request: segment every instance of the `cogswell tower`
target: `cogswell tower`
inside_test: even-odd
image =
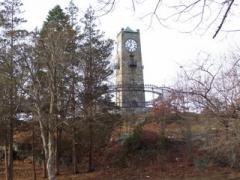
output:
[[[145,108],[145,95],[144,91],[143,68],[141,51],[140,34],[139,30],[134,31],[128,27],[123,29],[118,33],[117,38],[117,56],[116,61],[117,59],[116,66],[116,83],[117,87],[122,90],[116,92],[116,99],[117,105],[121,107],[123,112],[142,112]]]

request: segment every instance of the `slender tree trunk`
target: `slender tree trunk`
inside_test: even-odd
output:
[[[12,117],[10,117],[9,122],[9,131],[8,142],[9,140],[8,145],[8,159],[7,174],[7,180],[13,180],[13,121]]]
[[[5,154],[5,170],[6,180],[8,180],[8,171],[7,173],[8,169],[7,171],[8,165],[8,137],[6,132],[5,141],[5,152],[4,150]]]
[[[61,148],[62,132],[62,127],[58,128],[57,127],[57,131],[56,146],[56,175],[59,175],[60,169],[60,162],[61,152]]]
[[[56,131],[57,135],[56,136],[56,144],[55,148],[56,146],[55,154],[55,158],[56,170],[55,171],[56,175],[59,175],[59,142],[60,144],[59,139],[59,128],[57,128]]]
[[[73,174],[77,174],[78,172],[77,164],[76,151],[76,130],[74,126],[73,128],[73,132],[72,136],[73,134],[72,139],[72,168]]]
[[[48,179],[51,180],[55,180],[56,178],[56,174],[55,169],[56,171],[55,156],[55,149],[54,144],[55,146],[54,139],[54,126],[56,121],[54,111],[55,94],[54,91],[55,88],[53,86],[51,89],[51,98],[50,102],[49,111],[48,128],[48,150],[47,165]],[[53,80],[52,82],[54,82]]]
[[[75,83],[76,83],[74,74],[73,73],[72,89],[72,100],[71,98],[72,104],[73,118],[74,122],[72,130],[72,168],[73,174],[77,174],[78,172],[77,162],[76,149],[76,128],[74,126],[76,122],[76,109],[75,92]],[[73,71],[74,73],[74,69],[72,69]]]
[[[56,179],[55,168],[55,160],[54,153],[55,155],[54,148],[54,135],[53,131],[50,130],[49,132],[48,143],[48,154],[47,165],[48,179],[50,180],[54,180]]]
[[[10,103],[10,114],[9,121],[8,138],[8,157],[7,162],[8,160],[7,173],[7,180],[13,180],[13,129],[14,111],[14,94],[13,77],[13,71],[11,68],[11,78],[10,82],[11,82],[9,95]],[[11,60],[11,67],[13,67],[13,63]]]
[[[93,162],[93,136],[92,117],[89,119],[89,161],[88,172],[90,172],[94,171]]]
[[[43,120],[41,118],[43,117],[39,114],[41,114],[39,108],[38,110],[38,120],[40,128],[40,132],[42,141],[43,151],[43,177],[46,178],[47,176],[47,168],[46,166],[47,162],[46,162],[48,158],[48,148],[47,144],[48,134],[46,132],[44,124],[43,125]]]
[[[7,179],[9,180],[13,180],[13,122],[15,118],[15,108],[14,106],[16,94],[16,80],[14,76],[14,71],[15,67],[14,60],[14,36],[13,33],[10,37],[10,59],[10,68],[9,75],[10,79],[9,94],[10,105],[9,109],[10,115],[9,119],[9,123],[8,146],[8,158],[7,175]],[[14,32],[14,13],[11,13],[11,32]]]
[[[32,165],[33,171],[33,180],[36,180],[36,175],[35,160],[35,143],[34,145],[35,141],[35,134],[34,129],[35,131],[34,127],[34,123],[33,125],[32,130],[32,163],[33,167]]]
[[[43,177],[46,178],[47,178],[47,174],[46,161],[45,153],[43,151]]]

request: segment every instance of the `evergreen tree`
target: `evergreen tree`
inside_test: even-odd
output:
[[[98,30],[95,22],[96,18],[94,15],[94,10],[90,7],[86,12],[85,16],[82,20],[83,26],[83,31],[81,35],[81,40],[79,48],[80,50],[82,77],[83,75],[82,84],[82,91],[80,92],[81,102],[86,122],[87,120],[89,143],[88,147],[89,155],[89,165],[88,170],[93,171],[94,169],[92,160],[93,156],[94,144],[94,124],[96,121],[96,116],[99,109],[98,102],[102,101],[102,97],[107,93],[106,83],[109,77],[113,72],[109,65],[110,63],[109,59],[113,46],[113,41],[109,39],[104,39],[104,33]]]
[[[77,151],[76,153],[77,146],[76,148],[77,137],[76,139],[78,129],[77,128],[79,123],[79,119],[77,113],[77,105],[76,107],[77,101],[77,96],[78,82],[80,81],[79,77],[80,75],[81,69],[79,69],[79,57],[77,53],[75,57],[74,55],[72,59],[71,74],[71,78],[69,79],[70,85],[70,91],[71,96],[70,101],[70,107],[68,113],[69,113],[68,118],[69,116],[71,120],[72,121],[68,123],[71,125],[72,137],[72,171],[75,175],[76,174],[78,173],[77,162]],[[78,15],[77,15],[79,8],[74,4],[73,0],[71,0],[69,3],[68,7],[66,8],[67,14],[69,17],[70,23],[73,27],[78,34],[80,28],[78,24]]]
[[[18,27],[25,21],[21,16],[22,13],[21,8],[22,4],[20,0],[5,0],[0,3],[0,20],[1,18],[0,45],[1,48],[0,53],[0,63],[1,95],[2,104],[1,109],[4,113],[0,115],[7,119],[6,141],[5,160],[7,169],[6,178],[8,180],[13,180],[13,136],[14,122],[16,119],[17,112],[19,111],[19,100],[20,92],[20,88],[23,78],[21,63],[25,57],[23,54],[27,45],[26,38],[28,34],[26,30],[22,30]]]

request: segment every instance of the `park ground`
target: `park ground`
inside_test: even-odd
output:
[[[187,164],[183,162],[171,162],[166,164],[164,168],[161,164],[155,163],[146,166],[126,168],[109,168],[105,167],[105,169],[97,170],[94,172],[89,173],[85,172],[81,172],[77,175],[73,175],[67,170],[62,171],[60,175],[56,178],[59,180],[120,180],[143,180],[147,179],[152,180],[228,180],[226,179],[232,180],[236,180],[240,179],[240,172],[235,171],[229,168],[223,167],[219,167],[213,166],[203,170],[194,167],[194,166]],[[19,162],[15,162],[15,166],[14,173],[15,173],[14,180],[29,180],[33,179],[32,176],[32,167],[30,162],[21,162],[17,161]],[[39,166],[37,169],[37,179],[43,180],[42,173]],[[1,165],[1,169],[0,178],[2,180],[4,179],[3,169]]]
[[[111,143],[100,156],[96,158],[96,166],[95,171],[90,173],[86,171],[86,166],[79,166],[80,174],[73,175],[71,172],[71,167],[61,167],[60,171],[60,175],[57,176],[57,180],[73,180],[77,179],[82,180],[142,180],[146,179],[153,180],[229,180],[240,180],[240,170],[232,168],[226,165],[217,164],[212,161],[206,162],[204,158],[206,157],[204,153],[199,146],[199,137],[204,131],[202,124],[197,121],[191,121],[192,139],[196,139],[192,143],[191,154],[192,160],[189,162],[189,155],[188,144],[182,140],[183,124],[173,123],[168,124],[165,129],[165,136],[168,137],[167,143],[169,148],[163,153],[155,158],[133,159],[129,160],[125,166],[117,166],[110,163],[116,154],[121,151],[121,146],[114,142]],[[32,163],[30,158],[25,160],[17,161],[14,162],[14,180],[29,180],[33,179]],[[150,123],[144,126],[145,140],[150,141],[154,138],[154,134],[159,130],[159,126],[154,123]],[[42,169],[40,165],[36,164],[36,169],[37,179],[41,180],[44,179]],[[0,180],[5,179],[3,161],[0,162]]]

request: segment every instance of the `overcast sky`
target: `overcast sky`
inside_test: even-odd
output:
[[[190,64],[192,60],[196,59],[197,55],[200,51],[205,51],[211,53],[213,56],[217,56],[233,48],[240,40],[238,33],[232,33],[226,37],[226,36],[221,35],[217,38],[213,40],[211,37],[213,35],[207,33],[202,36],[195,32],[191,33],[182,33],[178,31],[182,30],[175,27],[174,29],[166,28],[154,21],[152,25],[149,29],[150,20],[148,18],[142,19],[141,18],[148,10],[152,8],[147,6],[143,7],[138,7],[137,11],[133,12],[130,6],[126,4],[127,5],[122,5],[115,9],[112,13],[102,17],[98,20],[99,26],[106,34],[106,36],[115,40],[117,34],[121,29],[128,26],[133,29],[140,29],[143,61],[144,67],[144,79],[146,84],[155,84],[160,86],[164,84],[167,85],[174,81],[176,77],[181,65]],[[31,0],[22,0],[23,4],[24,15],[28,22],[26,25],[29,30],[33,30],[36,26],[40,28],[48,13],[55,5],[59,4],[63,9],[68,6],[69,0],[41,0],[37,1]],[[91,4],[94,8],[96,0],[75,0],[74,3],[79,7],[80,11],[79,18],[85,11]]]

